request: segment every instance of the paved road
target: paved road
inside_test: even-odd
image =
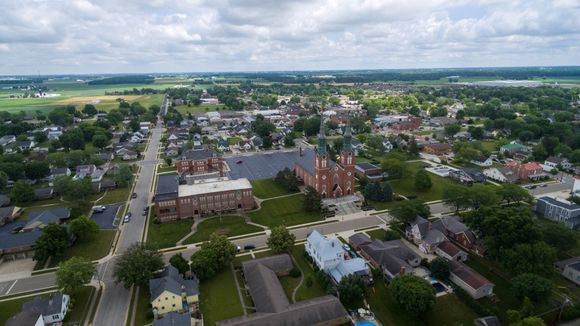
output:
[[[146,221],[144,214],[144,208],[149,205],[152,197],[151,186],[154,176],[155,166],[157,163],[157,154],[162,132],[162,127],[157,127],[152,130],[149,144],[144,156],[143,160],[138,163],[140,170],[137,177],[134,191],[138,196],[129,202],[129,210],[132,214],[131,222],[121,225],[121,233],[115,256],[122,253],[133,244],[141,241]],[[130,292],[121,285],[115,284],[113,274],[113,267],[116,259],[114,258],[98,266],[97,271],[98,278],[104,282],[105,288],[95,318],[94,325],[124,325],[129,308],[130,300]]]

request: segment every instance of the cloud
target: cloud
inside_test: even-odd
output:
[[[443,67],[517,65],[553,65],[576,64],[580,63],[580,2],[572,0],[405,0],[183,0],[69,0],[23,0],[5,2],[0,13],[0,74],[45,73],[161,72],[178,71],[214,71]]]

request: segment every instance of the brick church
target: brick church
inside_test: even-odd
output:
[[[322,119],[318,139],[318,144],[316,150],[307,149],[300,152],[301,157],[295,166],[295,172],[298,178],[302,180],[305,186],[311,186],[316,189],[322,198],[336,198],[354,194],[355,180],[355,156],[352,147],[352,134],[350,126],[348,122],[344,133],[344,144],[336,162],[330,158],[327,149],[327,145],[323,120]]]

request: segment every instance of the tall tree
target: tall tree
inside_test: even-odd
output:
[[[390,213],[396,220],[402,223],[409,223],[413,221],[417,216],[426,217],[430,216],[430,209],[428,205],[421,201],[414,199],[416,200],[411,200],[396,202],[392,209]]]
[[[311,212],[319,212],[321,209],[321,198],[319,193],[313,187],[309,186],[306,189],[306,193],[304,201],[304,210]]]
[[[270,249],[276,254],[288,252],[294,245],[296,236],[289,231],[285,226],[282,225],[272,228],[270,236],[267,240],[267,244]]]
[[[70,238],[67,229],[63,226],[54,223],[50,223],[42,229],[42,233],[33,246],[34,252],[33,260],[41,262],[44,262],[51,256],[56,259],[61,258],[64,252],[69,246],[69,242]]]
[[[577,231],[572,230],[565,226],[559,223],[555,222],[545,222],[540,225],[540,229],[542,234],[542,238],[546,243],[555,248],[559,252],[564,252],[571,249],[576,247],[577,241],[577,236],[576,238]]]
[[[516,244],[513,248],[504,250],[502,254],[501,258],[505,266],[511,270],[514,274],[533,273],[548,277],[552,275],[553,271],[553,265],[556,260],[556,254],[555,250],[544,242],[540,241],[532,244],[526,243]]]
[[[367,286],[365,282],[361,277],[352,275],[350,276],[342,278],[337,287],[338,295],[341,302],[347,309],[353,309],[360,308],[363,303],[363,300],[366,292]]]
[[[174,255],[170,258],[169,263],[178,270],[180,274],[185,274],[190,268],[188,261],[183,257],[181,253],[179,253]]]
[[[449,276],[450,272],[449,267],[449,263],[446,259],[441,257],[438,257],[431,261],[430,269],[432,273],[437,279],[442,280],[446,280]]]
[[[4,171],[0,171],[0,192],[4,191],[6,189],[8,181],[8,176]]]
[[[121,165],[118,171],[117,172],[114,176],[114,180],[117,184],[118,186],[123,187],[128,187],[132,179],[133,175],[133,173],[130,166],[125,164],[126,165]]]
[[[388,178],[392,180],[393,179],[399,179],[403,177],[406,171],[406,168],[403,162],[397,159],[392,158],[394,159],[385,159],[381,164],[381,168],[388,174]]]
[[[69,224],[69,232],[80,240],[83,241],[87,239],[91,238],[99,233],[100,229],[95,220],[91,219],[84,215],[82,215],[72,220]]]
[[[68,260],[59,264],[56,274],[56,281],[57,287],[65,293],[74,293],[84,285],[90,282],[93,276],[96,272],[95,264],[88,259],[83,257],[73,257]]]
[[[552,291],[552,285],[551,281],[545,278],[535,274],[531,273],[525,273],[512,278],[512,286],[517,296],[521,299],[527,297],[531,300],[535,302],[539,302],[547,299]]]
[[[49,175],[50,173],[50,168],[48,163],[44,161],[31,161],[26,164],[24,168],[26,177],[30,179],[37,180],[41,179]]]
[[[236,247],[228,240],[226,236],[213,233],[210,237],[209,241],[202,244],[201,249],[194,253],[191,258],[191,269],[201,280],[210,278],[229,264],[234,257],[236,252]]]
[[[525,189],[517,185],[508,183],[506,184],[502,184],[497,192],[502,201],[509,205],[512,203],[522,202],[531,203],[534,199],[532,195]]]
[[[434,289],[426,280],[420,277],[412,275],[403,275],[394,278],[389,285],[389,290],[394,301],[405,309],[409,313],[415,315],[419,315],[430,310],[434,306],[436,298]]]
[[[120,255],[115,264],[114,269],[115,283],[122,283],[127,289],[134,285],[142,286],[146,286],[155,272],[163,268],[164,264],[160,253],[159,253],[148,245],[143,243],[134,243],[122,254]]]
[[[425,191],[431,188],[432,186],[432,182],[429,173],[425,170],[421,169],[415,174],[415,178],[414,185],[415,189],[421,191]]]
[[[17,203],[17,204],[21,204],[30,202],[34,201],[35,197],[34,192],[32,186],[25,182],[20,180],[15,183],[10,195],[11,199]]]

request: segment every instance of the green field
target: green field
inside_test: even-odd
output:
[[[416,163],[407,164],[407,170],[403,178],[391,181],[392,187],[395,193],[405,196],[416,196],[420,199],[427,202],[429,201],[440,200],[443,198],[443,190],[454,184],[455,184],[452,180],[429,173],[432,183],[432,188],[425,191],[419,191],[415,189],[414,182],[414,175],[420,168],[420,164]]]
[[[251,182],[254,193],[255,196],[259,198],[264,199],[285,195],[290,194],[286,189],[279,185],[271,179],[265,179],[261,180],[252,180]]]
[[[239,300],[233,275],[231,269],[227,267],[212,278],[201,282],[200,287],[200,309],[203,315],[205,325],[214,325],[218,321],[243,315],[243,309]]]
[[[303,204],[305,196],[301,194],[297,194],[292,196],[264,201],[261,205],[261,209],[255,212],[252,212],[248,214],[253,222],[270,227],[281,225],[285,225],[288,226],[313,222],[321,220],[320,214],[317,212],[306,212],[303,208]]]
[[[291,253],[299,267],[303,271],[305,280],[312,277],[313,283],[311,287],[306,286],[305,282],[301,285],[296,294],[296,301],[301,301],[322,296],[326,294],[324,291],[316,281],[314,274],[314,270],[308,262],[304,256],[304,245],[299,245],[292,248]]]
[[[175,109],[182,114],[197,113],[202,113],[214,111],[218,111],[225,108],[225,105],[221,104],[204,104],[206,105],[192,106],[190,107],[186,105],[176,106]]]
[[[56,267],[60,261],[63,261],[67,260],[73,257],[78,256],[87,258],[91,260],[96,260],[106,256],[111,248],[112,242],[117,231],[111,230],[100,230],[99,234],[88,240],[79,240],[65,251],[64,257],[59,261],[54,259],[51,260],[49,267]]]
[[[196,233],[189,237],[184,242],[184,244],[199,243],[197,242],[207,241],[212,233],[215,233],[228,236],[228,237],[263,231],[263,229],[250,224],[246,224],[243,217],[239,216],[227,216],[215,217],[205,220],[198,225]]]
[[[177,242],[189,233],[194,222],[194,219],[186,219],[166,222],[158,224],[154,223],[155,219],[152,215],[149,220],[149,224],[147,242],[158,248],[166,248],[175,246]]]

